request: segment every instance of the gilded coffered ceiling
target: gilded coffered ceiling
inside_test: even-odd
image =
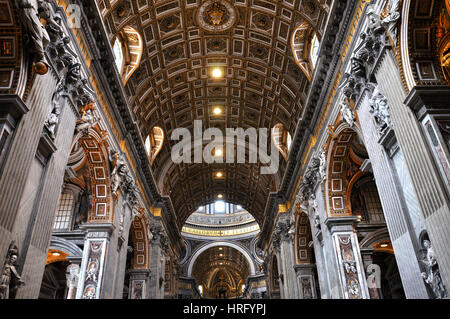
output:
[[[125,88],[135,119],[144,140],[154,126],[162,127],[166,137],[161,150],[152,165],[153,174],[161,192],[170,196],[178,217],[177,224],[181,228],[185,220],[199,206],[214,201],[219,193],[229,202],[242,205],[261,223],[269,192],[276,191],[284,172],[286,161],[280,156],[280,169],[277,175],[260,175],[260,164],[174,164],[171,160],[171,148],[176,142],[169,139],[174,128],[188,128],[192,133],[194,120],[203,120],[203,128],[216,127],[225,132],[225,128],[270,128],[281,122],[293,136],[298,122],[302,117],[309,88],[309,79],[294,58],[291,41],[292,35],[300,25],[310,27],[309,36],[297,37],[294,50],[301,51],[314,34],[320,39],[324,31],[332,0],[294,0],[274,1],[252,0],[189,0],[161,1],[141,0],[123,1],[99,0],[98,4],[112,44],[118,33],[127,26],[133,27],[143,38],[143,50],[140,65],[128,80]],[[220,66],[225,73],[220,80],[210,78],[211,67]],[[220,115],[215,115],[211,109],[218,104],[224,109]],[[214,178],[217,171],[223,172],[223,178]],[[306,44],[298,43],[301,37]]]

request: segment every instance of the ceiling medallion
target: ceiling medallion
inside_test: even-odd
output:
[[[197,12],[196,17],[198,24],[204,29],[211,32],[221,32],[226,30],[232,27],[235,22],[237,17],[236,12],[233,7],[230,3],[224,0],[208,0],[202,4]]]

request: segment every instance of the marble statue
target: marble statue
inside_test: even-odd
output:
[[[50,41],[48,33],[40,21],[40,16],[38,12],[38,2],[31,0],[18,0],[17,3],[20,14],[20,20],[21,20],[28,38],[28,44],[27,46],[33,55],[34,69],[37,74],[47,74],[49,65],[45,57],[45,51]]]
[[[0,299],[9,299],[14,291],[19,287],[25,283],[21,278],[16,269],[18,256],[18,249],[14,242],[10,245],[7,255],[2,274],[0,285]]]
[[[423,246],[426,250],[426,257],[422,261],[426,268],[426,271],[421,273],[423,280],[429,285],[433,292],[435,298],[439,299],[443,298],[447,296],[447,292],[441,278],[440,273],[439,267],[436,260],[434,250],[430,241],[425,239],[423,242]]]
[[[379,133],[383,133],[384,131],[392,126],[391,121],[389,107],[387,100],[380,92],[376,92],[369,101],[370,112],[374,115],[375,120],[376,124],[376,128]]]
[[[341,102],[340,107],[340,112],[344,121],[351,127],[353,126],[356,119],[355,118],[352,108],[345,102]]]
[[[98,120],[94,115],[90,109],[84,113],[84,114],[81,119],[77,121],[76,130],[77,132],[81,132],[86,135],[89,131],[98,121]]]
[[[55,133],[56,127],[59,122],[60,111],[60,107],[56,107],[50,114],[45,123],[45,125],[47,129],[50,134],[51,139],[55,139]]]
[[[111,177],[111,190],[113,194],[117,195],[117,192],[122,182],[125,178],[128,172],[128,169],[125,163],[125,161],[122,154],[117,153],[119,152],[112,151],[110,155],[110,160],[112,168]]]
[[[326,156],[324,148],[322,147],[320,150],[318,155],[319,155],[320,164],[319,169],[319,175],[321,183],[323,183],[326,179],[326,167],[327,165],[326,160]]]
[[[400,0],[389,0],[387,7],[388,15],[388,16],[381,21],[381,24],[387,31],[392,40],[394,47],[398,46],[397,45],[397,37],[398,29],[397,24],[400,18]]]
[[[316,228],[320,228],[320,218],[317,207],[318,205],[314,194],[311,194],[311,195],[308,200],[308,206],[310,210],[310,214],[313,219],[314,223],[314,225]]]

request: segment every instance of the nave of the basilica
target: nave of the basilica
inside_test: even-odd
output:
[[[450,283],[450,40],[450,0],[0,0],[0,299],[448,299]]]

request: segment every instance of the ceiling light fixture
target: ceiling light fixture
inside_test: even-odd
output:
[[[222,110],[220,106],[215,106],[217,107],[214,107],[213,111],[214,115],[220,115],[222,112]]]
[[[219,172],[216,173],[216,177],[221,178],[223,175],[223,173],[219,171]]]
[[[223,195],[222,194],[218,194],[217,196],[219,199],[223,198]]]
[[[388,246],[388,244],[384,243],[386,244],[381,244],[380,247],[384,248]]]
[[[212,77],[217,79],[218,78],[224,77],[223,76],[223,72],[221,68],[217,67],[215,69],[214,67],[211,73]]]

